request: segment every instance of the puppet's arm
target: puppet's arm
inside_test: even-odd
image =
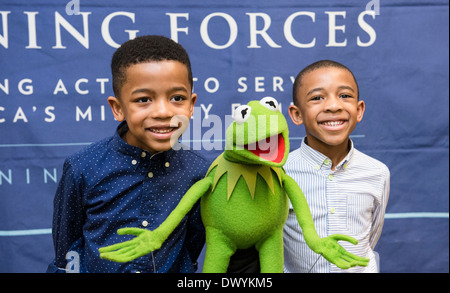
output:
[[[174,209],[163,223],[159,227],[152,231],[138,228],[124,228],[118,229],[117,233],[120,235],[133,235],[138,236],[131,240],[105,247],[99,248],[100,256],[101,258],[118,262],[127,262],[149,253],[160,248],[163,243],[178,225],[186,214],[191,210],[194,205],[209,189],[212,183],[212,180],[209,176],[193,184],[180,201],[176,208]]]
[[[321,255],[330,262],[342,269],[347,269],[354,266],[367,266],[370,259],[357,256],[346,251],[338,242],[340,240],[344,240],[356,245],[358,241],[352,237],[340,234],[336,234],[323,238],[318,235],[315,228],[310,210],[305,197],[299,186],[292,178],[285,174],[282,174],[282,179],[284,188],[291,202],[298,221],[303,233],[306,242],[313,251]]]

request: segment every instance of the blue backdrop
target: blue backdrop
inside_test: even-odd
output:
[[[425,1],[379,0],[330,0],[310,1],[298,0],[180,1],[126,1],[110,0],[56,1],[0,0],[0,272],[43,272],[53,257],[51,230],[53,197],[60,177],[64,158],[92,142],[113,134],[117,124],[105,100],[112,92],[109,64],[115,47],[132,37],[147,34],[161,34],[172,38],[182,44],[190,54],[195,78],[195,90],[199,97],[189,133],[184,140],[212,158],[221,152],[223,135],[210,136],[212,126],[225,130],[225,115],[229,115],[236,104],[270,95],[279,100],[286,115],[291,96],[293,79],[302,67],[320,59],[332,59],[347,65],[358,79],[361,95],[366,104],[365,118],[356,128],[352,137],[358,149],[384,162],[391,170],[391,190],[383,233],[376,249],[381,257],[381,272],[448,272],[449,268],[449,13],[449,2],[442,0]],[[291,148],[297,148],[304,133],[303,127],[294,127],[289,118]],[[221,117],[210,125],[207,118]]]

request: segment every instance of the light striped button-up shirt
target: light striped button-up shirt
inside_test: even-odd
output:
[[[290,153],[287,161],[284,167],[287,174],[297,182],[305,195],[312,215],[317,232],[321,238],[336,234],[343,234],[354,237],[360,242],[356,245],[343,241],[339,242],[346,250],[356,255],[369,258],[370,262],[367,267],[354,267],[347,270],[342,270],[311,250],[306,244],[291,204],[288,218],[284,228],[284,272],[313,273],[342,272],[377,272],[377,265],[373,250],[380,236],[384,220],[384,216],[389,194],[390,174],[387,166],[355,149],[352,141],[350,150],[345,159],[335,167],[335,171],[331,170],[331,160],[324,155],[308,146],[303,138],[301,146]]]

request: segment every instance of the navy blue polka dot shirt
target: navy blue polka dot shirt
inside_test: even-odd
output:
[[[165,242],[159,250],[126,263],[119,263],[100,259],[98,248],[132,239],[134,236],[116,234],[117,229],[127,227],[137,227],[153,230],[159,226],[176,206],[190,186],[204,177],[210,163],[196,152],[189,150],[171,150],[152,155],[144,150],[129,145],[119,136],[128,128],[124,121],[119,126],[114,136],[95,143],[66,159],[61,179],[54,200],[54,211],[52,231],[56,257],[48,268],[47,272],[64,272],[75,267],[68,264],[74,259],[70,252],[76,252],[79,272],[176,272],[183,273],[194,272],[196,268],[196,260],[204,244],[205,238],[198,202]]]

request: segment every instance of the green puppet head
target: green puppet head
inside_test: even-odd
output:
[[[251,101],[246,105],[241,105],[234,111],[233,115],[234,121],[228,128],[226,132],[226,144],[224,153],[224,157],[228,160],[235,162],[246,164],[259,164],[277,167],[283,166],[287,158],[289,151],[288,126],[286,120],[282,114],[278,103],[273,97],[266,97],[258,101]]]

